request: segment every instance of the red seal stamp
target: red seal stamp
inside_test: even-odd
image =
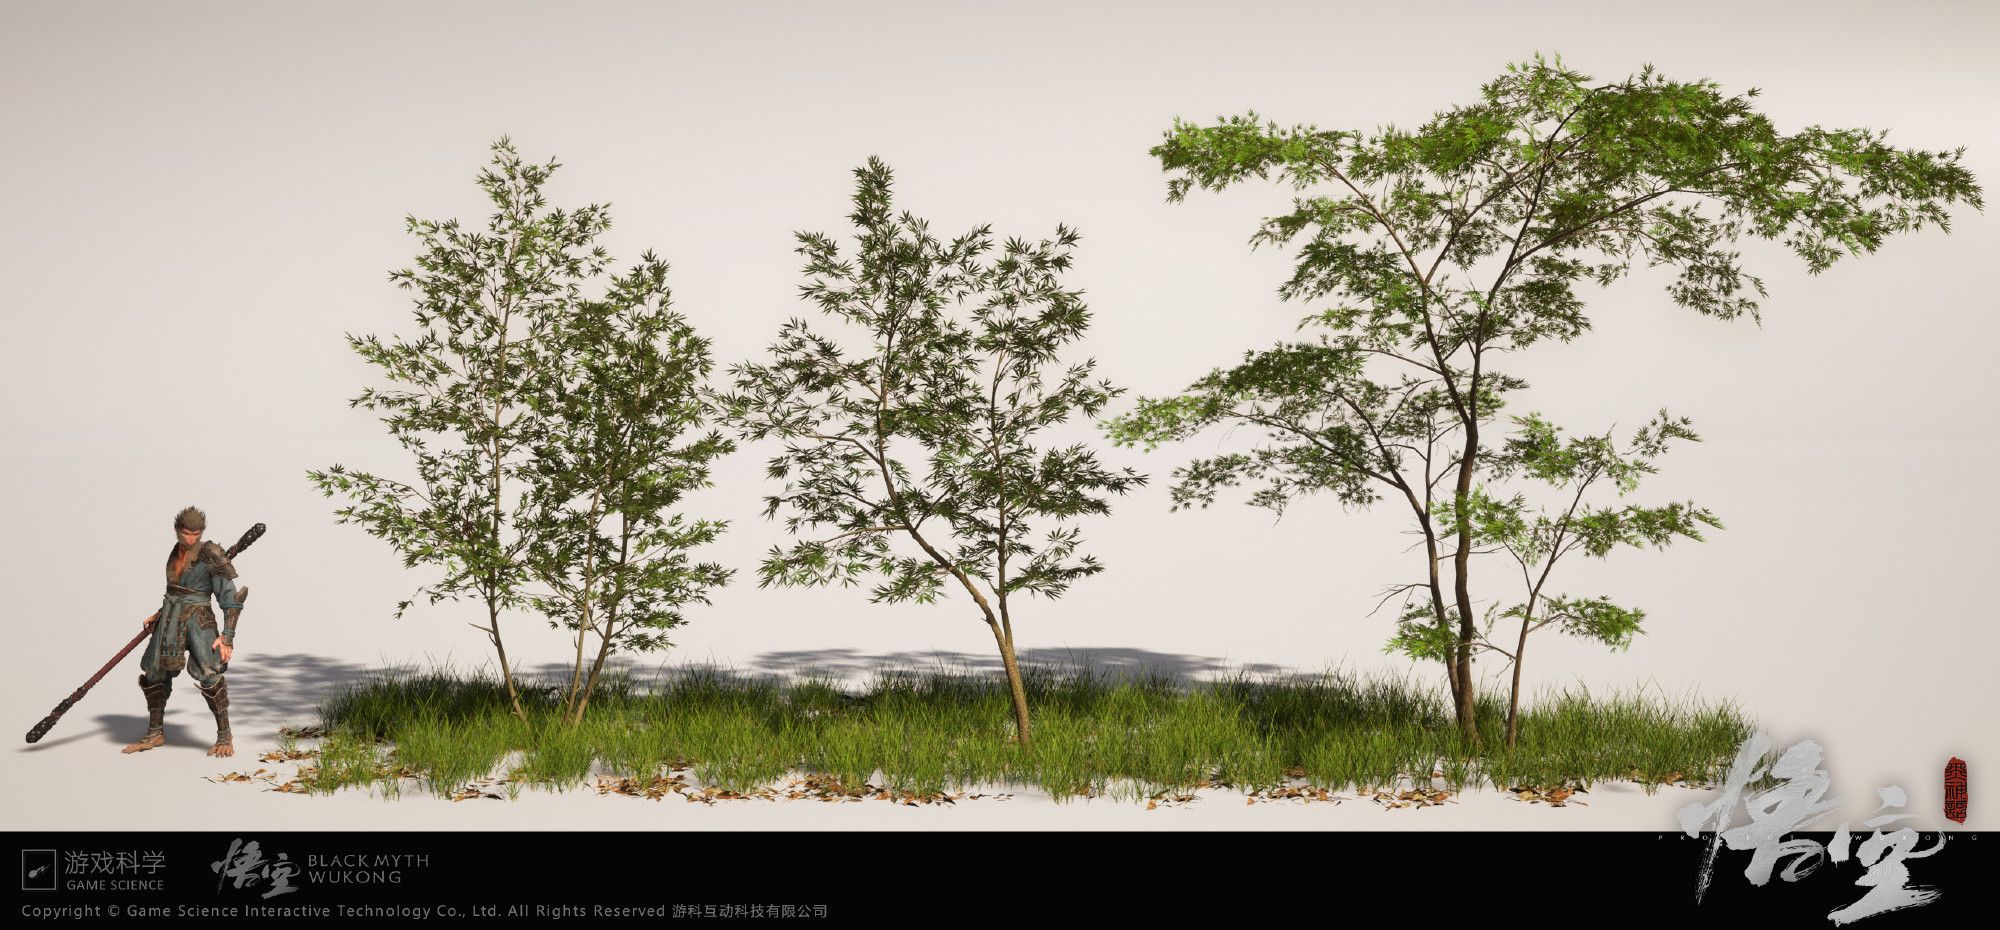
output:
[[[1960,825],[1965,822],[1968,805],[1968,787],[1966,762],[1954,756],[1948,762],[1944,771],[1944,816]]]

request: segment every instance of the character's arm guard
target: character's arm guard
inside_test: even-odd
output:
[[[233,647],[233,638],[242,606],[234,581],[235,573],[232,565],[226,575],[218,571],[211,574],[212,590],[218,604],[225,613],[225,622],[222,634],[223,641]]]

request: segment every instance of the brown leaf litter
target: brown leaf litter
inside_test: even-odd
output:
[[[1571,785],[1543,786],[1524,785],[1508,788],[1509,793],[1516,800],[1528,803],[1543,803],[1552,807],[1579,806],[1588,806],[1587,802],[1574,798],[1575,795],[1589,793],[1584,787]]]
[[[1400,790],[1372,788],[1361,790],[1359,794],[1390,810],[1411,808],[1420,809],[1457,802],[1453,792],[1441,789],[1423,789],[1415,788]]]
[[[1011,795],[898,791],[870,784],[850,786],[829,775],[811,775],[791,780],[781,787],[739,791],[717,787],[702,787],[691,784],[678,772],[670,777],[656,776],[644,785],[631,778],[607,775],[598,775],[594,787],[600,796],[610,794],[659,800],[676,793],[689,803],[713,804],[717,802],[750,800],[783,801],[803,800],[836,803],[867,801],[886,801],[902,806],[951,805],[960,800],[988,798],[1005,799]]]

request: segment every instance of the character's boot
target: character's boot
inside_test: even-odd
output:
[[[127,745],[122,750],[125,754],[144,751],[164,745],[163,720],[165,707],[171,688],[171,679],[149,684],[143,675],[138,680],[147,703],[148,715],[148,728],[141,740]]]
[[[233,756],[233,739],[228,718],[228,698],[225,679],[218,678],[213,688],[198,686],[215,717],[217,728],[217,739],[207,755],[218,757]]]

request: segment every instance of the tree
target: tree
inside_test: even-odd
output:
[[[727,417],[747,439],[781,438],[786,447],[770,464],[769,475],[787,481],[781,493],[767,498],[767,517],[783,514],[793,536],[824,527],[831,535],[773,548],[761,567],[761,585],[857,585],[865,575],[879,574],[871,601],[933,603],[950,584],[966,592],[994,637],[1012,692],[1019,744],[1032,746],[1026,697],[1015,649],[1011,598],[1019,592],[1057,598],[1076,580],[1103,569],[1095,557],[1079,554],[1081,531],[1066,524],[1079,516],[1109,513],[1107,495],[1124,493],[1146,480],[1130,470],[1109,471],[1084,444],[1040,449],[1035,441],[1076,414],[1093,417],[1121,390],[1092,378],[1093,360],[1052,371],[1063,349],[1082,338],[1090,319],[1080,292],[1062,288],[1058,275],[1069,268],[1077,234],[1060,225],[1053,240],[1008,239],[995,257],[989,225],[945,243],[931,235],[924,220],[891,213],[891,170],[873,157],[856,174],[853,221],[859,238],[851,261],[827,235],[797,233],[809,280],[800,294],[868,341],[858,352],[795,318],[782,327],[768,363],[736,366]]]
[[[1880,131],[1810,127],[1787,135],[1751,106],[1756,91],[1726,97],[1713,82],[1671,82],[1648,67],[1624,80],[1604,84],[1538,56],[1485,85],[1478,103],[1452,107],[1410,132],[1390,126],[1371,134],[1262,123],[1255,112],[1203,126],[1177,121],[1153,152],[1169,174],[1169,201],[1259,177],[1322,192],[1294,198],[1291,211],[1265,220],[1251,245],[1299,243],[1293,274],[1278,292],[1285,299],[1332,302],[1300,323],[1312,337],[1247,354],[1242,363],[1199,379],[1181,396],[1146,400],[1110,426],[1117,442],[1155,445],[1221,424],[1251,424],[1264,438],[1252,451],[1199,459],[1176,471],[1175,506],[1208,505],[1223,487],[1258,484],[1250,502],[1280,511],[1298,496],[1325,492],[1354,507],[1386,495],[1406,506],[1423,540],[1426,569],[1419,579],[1389,589],[1407,608],[1396,641],[1444,662],[1462,734],[1477,747],[1472,657],[1481,642],[1471,590],[1481,486],[1506,459],[1489,441],[1505,398],[1527,383],[1497,368],[1504,355],[1544,341],[1569,342],[1591,326],[1579,284],[1609,285],[1640,262],[1677,271],[1667,295],[1679,305],[1722,319],[1758,314],[1764,284],[1745,270],[1733,245],[1744,236],[1783,242],[1816,274],[1844,256],[1872,252],[1891,234],[1948,225],[1948,204],[1982,205],[1980,190],[1955,153],[1889,147]]]
[[[533,505],[523,527],[526,563],[546,592],[529,597],[530,603],[552,622],[574,630],[576,651],[563,705],[565,719],[580,723],[608,656],[616,650],[653,651],[670,645],[665,632],[683,623],[682,606],[707,602],[706,590],[726,583],[732,573],[715,563],[692,563],[688,551],[718,538],[726,524],[666,512],[689,491],[709,485],[710,462],[734,446],[713,430],[683,442],[684,435],[703,428],[710,411],[701,391],[712,366],[708,344],[670,306],[666,264],[649,252],[628,274],[614,279],[604,300],[579,302],[549,327],[547,342],[551,355],[565,363],[546,367],[533,387],[538,417],[528,478]]]
[[[1551,625],[1564,633],[1624,650],[1642,629],[1645,611],[1618,605],[1605,596],[1577,597],[1557,593],[1548,586],[1556,563],[1577,551],[1601,559],[1620,546],[1664,548],[1680,537],[1701,541],[1701,526],[1723,527],[1714,514],[1687,501],[1656,506],[1585,503],[1591,491],[1610,485],[1620,498],[1636,489],[1644,475],[1656,473],[1652,463],[1674,440],[1699,441],[1686,418],[1674,418],[1665,411],[1633,433],[1629,447],[1621,451],[1609,433],[1565,439],[1561,430],[1534,414],[1513,418],[1518,431],[1489,458],[1490,481],[1466,496],[1463,516],[1474,551],[1505,552],[1520,570],[1521,601],[1490,607],[1478,647],[1505,656],[1512,666],[1505,740],[1509,749],[1516,744],[1523,664],[1529,635]],[[1425,622],[1427,611],[1419,605],[1402,620],[1390,646],[1414,655],[1442,660],[1457,643],[1437,637],[1437,627]],[[1503,499],[1493,493],[1499,482],[1520,474],[1554,491],[1554,505],[1532,505],[1522,493]],[[1498,618],[1518,621],[1518,633],[1512,650],[1493,642],[1492,627]],[[1453,501],[1440,502],[1441,524],[1458,525]]]
[[[526,721],[502,633],[501,614],[528,605],[533,572],[525,557],[535,539],[522,531],[548,503],[534,492],[530,465],[547,425],[541,409],[547,374],[573,363],[549,337],[580,305],[582,283],[603,272],[611,259],[592,241],[610,226],[607,208],[594,205],[571,211],[547,209],[541,189],[558,165],[526,163],[503,136],[477,181],[495,207],[484,233],[465,229],[457,221],[405,220],[421,245],[414,268],[393,272],[389,279],[412,294],[417,335],[406,339],[348,335],[352,350],[378,368],[390,387],[367,387],[349,405],[379,412],[390,434],[414,459],[415,483],[336,466],[307,475],[324,496],[343,495],[350,503],[336,511],[341,523],[357,524],[401,553],[406,567],[429,566],[442,570],[442,578],[417,590],[432,604],[474,596],[486,609],[482,630],[495,650],[512,711]],[[399,619],[415,597],[397,605]]]

